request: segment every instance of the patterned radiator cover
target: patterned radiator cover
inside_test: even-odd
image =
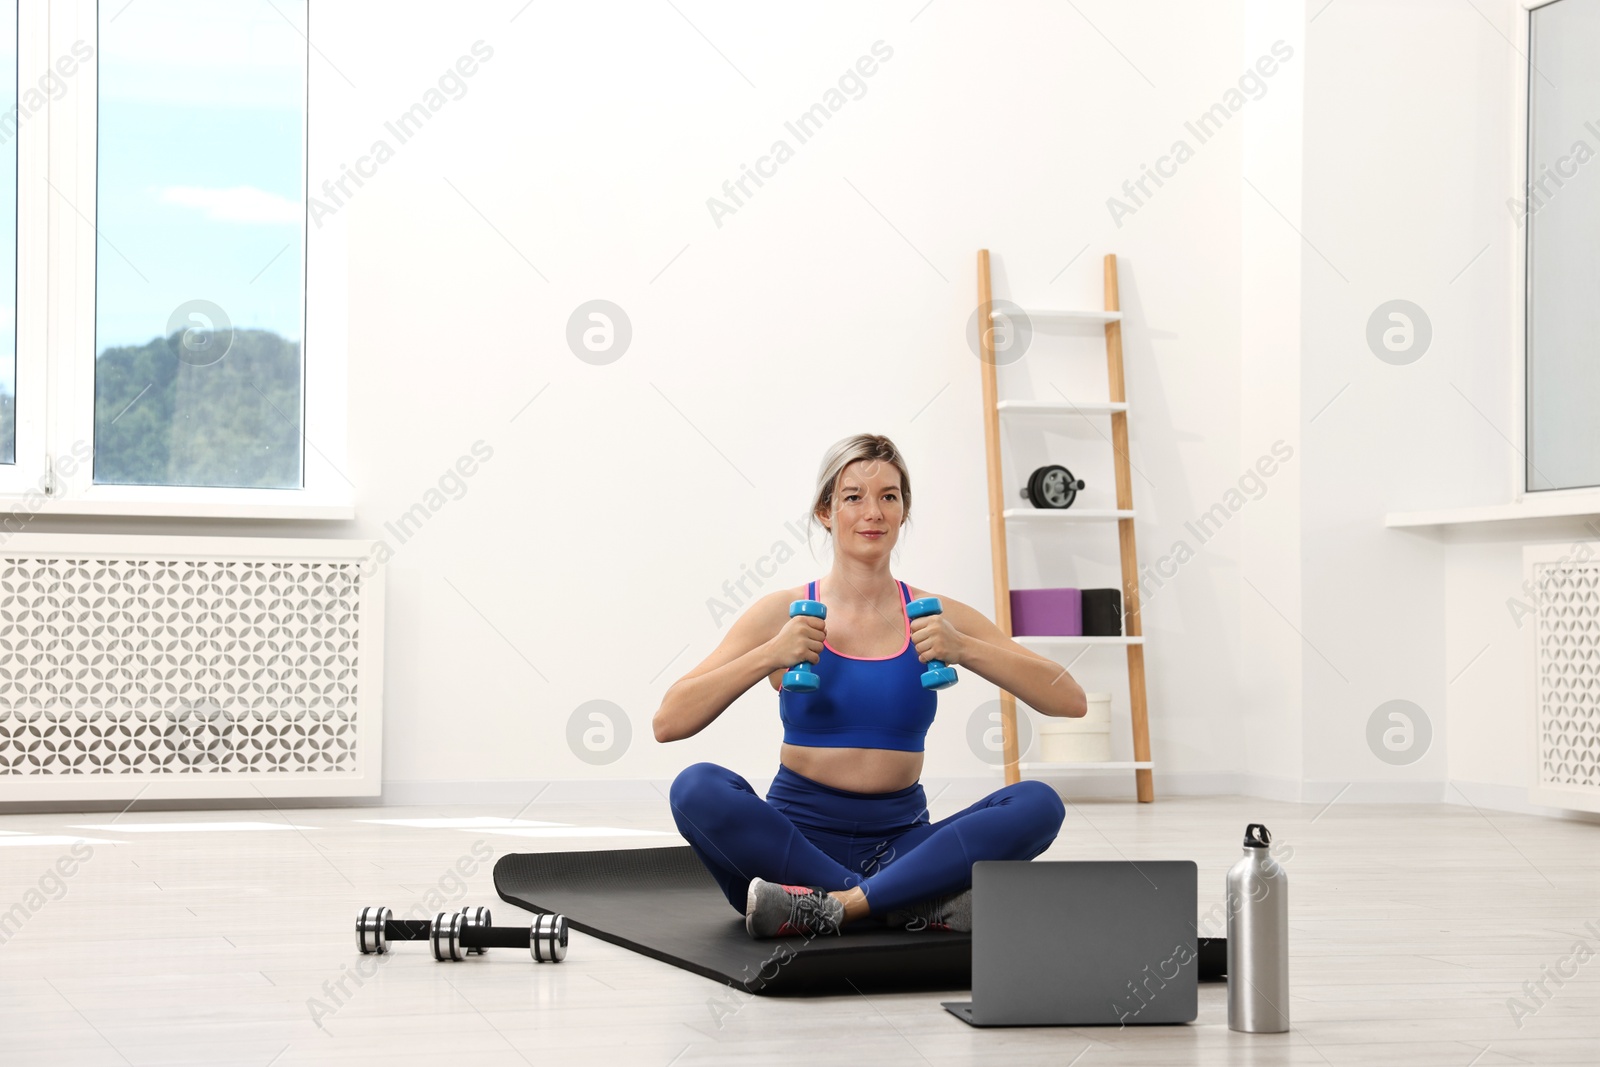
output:
[[[1534,663],[1536,700],[1536,785],[1529,798],[1546,804],[1592,811],[1600,810],[1600,545],[1582,546],[1530,546],[1524,549],[1525,569],[1536,608]]]
[[[0,798],[144,796],[375,795],[379,788],[376,679],[381,679],[381,570],[358,552],[370,543],[221,538],[137,539],[147,544],[182,543],[182,550],[156,553],[16,550],[16,538],[0,547]],[[113,543],[135,539],[73,538]]]

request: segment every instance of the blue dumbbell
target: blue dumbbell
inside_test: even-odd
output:
[[[936,660],[929,660],[926,665],[928,669],[921,677],[921,683],[924,688],[932,690],[940,690],[956,684],[958,677],[954,668]],[[926,597],[914,600],[907,604],[906,611],[908,618],[912,620],[926,616],[942,614],[942,604],[937,597]]]
[[[783,689],[795,692],[812,692],[818,689],[820,682],[819,676],[812,670],[809,662],[802,660],[783,675]],[[791,618],[802,615],[822,619],[826,618],[826,607],[822,602],[811,600],[798,600],[791,603],[789,614]]]

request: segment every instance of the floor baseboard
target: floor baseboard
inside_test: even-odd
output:
[[[512,808],[531,803],[606,803],[668,800],[670,779],[616,779],[560,779],[548,781],[391,781],[385,783],[381,803],[391,807],[454,805],[481,805]],[[1199,773],[1162,775],[1156,774],[1156,795],[1189,796],[1243,795],[1288,802],[1302,801],[1300,784],[1292,780],[1259,775]],[[1068,798],[1134,800],[1135,785],[1133,771],[1043,779]],[[922,783],[930,802],[938,801],[943,809],[956,799],[971,803],[1003,787],[1004,780],[998,771],[988,776],[924,776]],[[771,777],[746,775],[753,788],[765,796]]]
[[[304,808],[379,807],[390,808],[460,806],[494,809],[494,813],[525,814],[536,804],[668,803],[671,779],[609,779],[388,781],[380,797],[295,799],[200,799],[143,801],[131,806],[123,802],[31,802],[0,805],[2,813],[192,810],[205,811]],[[1162,773],[1155,775],[1156,797],[1238,796],[1329,807],[1335,804],[1451,804],[1500,812],[1600,823],[1600,814],[1551,807],[1528,802],[1526,788],[1493,783],[1425,781],[1305,781],[1248,773]],[[922,781],[929,803],[942,812],[957,810],[1003,787],[1003,778],[997,771],[987,776],[925,776]],[[1043,778],[1069,800],[1134,800],[1132,771]],[[753,788],[764,796],[770,784],[770,777],[749,777]]]
[[[1535,804],[1527,800],[1527,787],[1498,784],[1451,781],[1442,802],[1505,812],[1540,816],[1600,824],[1600,814]]]

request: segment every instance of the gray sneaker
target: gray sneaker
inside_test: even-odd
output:
[[[746,924],[747,932],[754,939],[841,933],[845,905],[822,888],[776,884],[756,877],[750,883],[747,895]]]
[[[902,909],[890,910],[885,916],[885,922],[888,927],[911,931],[930,930],[970,933],[972,928],[972,911],[971,888],[957,893],[923,900]]]

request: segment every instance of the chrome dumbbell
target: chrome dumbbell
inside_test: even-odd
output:
[[[392,941],[428,941],[434,959],[441,961],[461,961],[469,954],[482,954],[490,947],[527,948],[535,962],[561,962],[565,958],[568,942],[568,924],[565,915],[537,914],[527,927],[493,927],[489,910],[483,907],[465,908],[456,913],[440,912],[431,920],[395,920],[390,909],[383,907],[366,907],[359,912],[356,927],[358,950],[363,954],[382,954],[389,951],[388,943]]]
[[[535,962],[560,962],[565,959],[568,943],[568,923],[564,915],[537,914],[527,927],[496,927],[489,925],[487,909],[475,909],[483,914],[480,922],[469,919],[467,911],[454,914],[440,912],[433,922],[429,940],[434,958],[441,961],[460,961],[470,952],[482,952],[490,947],[509,948],[526,948]]]

